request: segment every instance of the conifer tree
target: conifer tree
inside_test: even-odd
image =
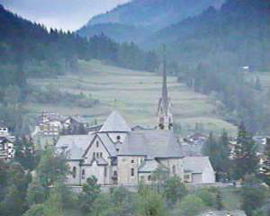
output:
[[[243,123],[239,126],[238,133],[237,142],[235,146],[234,153],[234,165],[233,170],[234,178],[236,179],[240,179],[244,178],[244,176],[248,174],[252,174],[256,173],[258,167],[258,163],[259,161],[257,155],[257,147],[255,143],[255,142],[250,134],[246,129]]]
[[[270,186],[270,138],[267,138],[266,144],[264,152],[264,156],[263,169],[263,179],[265,183],[269,186]]]
[[[220,137],[219,140],[219,150],[220,152],[218,156],[219,162],[220,171],[224,174],[225,174],[229,175],[230,169],[230,152],[229,143],[229,139],[228,135],[226,131],[224,131]]]

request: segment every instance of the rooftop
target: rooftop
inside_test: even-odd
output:
[[[131,130],[131,129],[128,125],[125,120],[119,112],[115,111],[113,111],[107,119],[100,130],[100,132],[130,132]]]
[[[205,168],[208,166],[212,166],[211,165],[209,158],[210,157],[199,157],[196,156],[192,157],[185,157],[183,161],[184,169],[185,172],[198,173],[203,173]]]
[[[180,145],[177,140],[172,131],[154,130],[144,130],[140,131],[134,131],[128,134],[118,155],[146,155],[150,159],[156,158],[179,157],[183,157]]]

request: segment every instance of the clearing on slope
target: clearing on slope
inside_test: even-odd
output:
[[[156,115],[158,102],[161,94],[162,77],[156,74],[147,72],[136,71],[105,65],[98,61],[89,61],[91,62],[80,61],[77,73],[70,74],[54,78],[42,79],[30,79],[28,83],[38,87],[53,86],[63,92],[78,94],[90,95],[94,99],[98,99],[101,103],[90,108],[78,107],[70,104],[70,106],[30,103],[26,104],[32,116],[36,116],[43,110],[55,112],[66,115],[85,115],[89,120],[89,122],[95,122],[102,123],[112,110],[116,109],[121,112],[132,126],[139,124],[148,127],[154,127],[157,123],[157,119]],[[216,113],[216,107],[209,97],[204,95],[193,92],[184,85],[178,83],[176,77],[168,77],[168,81],[169,95],[173,104],[174,121],[181,124],[182,132],[189,132],[194,130],[196,124],[203,125],[204,132],[215,131],[220,132],[224,129],[230,132],[235,132],[235,127],[221,119]]]

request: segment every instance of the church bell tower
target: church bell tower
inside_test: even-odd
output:
[[[158,128],[162,130],[172,130],[173,128],[173,116],[171,112],[171,103],[170,99],[168,95],[167,80],[167,70],[166,72],[167,66],[167,61],[165,45],[164,44],[163,53],[164,51],[163,68],[163,76],[162,89],[162,93],[161,97],[159,101],[158,108],[157,117],[158,115]]]

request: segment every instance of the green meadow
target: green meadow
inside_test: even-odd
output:
[[[75,94],[84,94],[100,101],[100,104],[89,108],[84,108],[71,105],[69,106],[32,103],[25,104],[31,117],[36,117],[40,112],[45,111],[57,112],[64,115],[82,115],[86,117],[90,123],[102,123],[112,110],[117,110],[122,113],[131,126],[140,125],[147,127],[154,127],[157,123],[157,106],[161,93],[162,81],[162,77],[157,74],[153,73],[130,70],[107,65],[98,61],[89,61],[91,62],[80,61],[78,71],[74,73],[47,79],[33,79],[27,80],[31,85],[41,87],[51,86],[58,89],[62,92],[67,92]],[[213,131],[220,132],[224,129],[230,132],[235,132],[235,127],[227,122],[223,121],[216,113],[216,105],[209,97],[192,91],[184,85],[177,82],[177,77],[168,77],[168,81],[169,95],[171,99],[173,107],[174,121],[181,124],[182,132],[184,133],[193,131],[196,124],[203,124],[203,128],[205,132]]]

